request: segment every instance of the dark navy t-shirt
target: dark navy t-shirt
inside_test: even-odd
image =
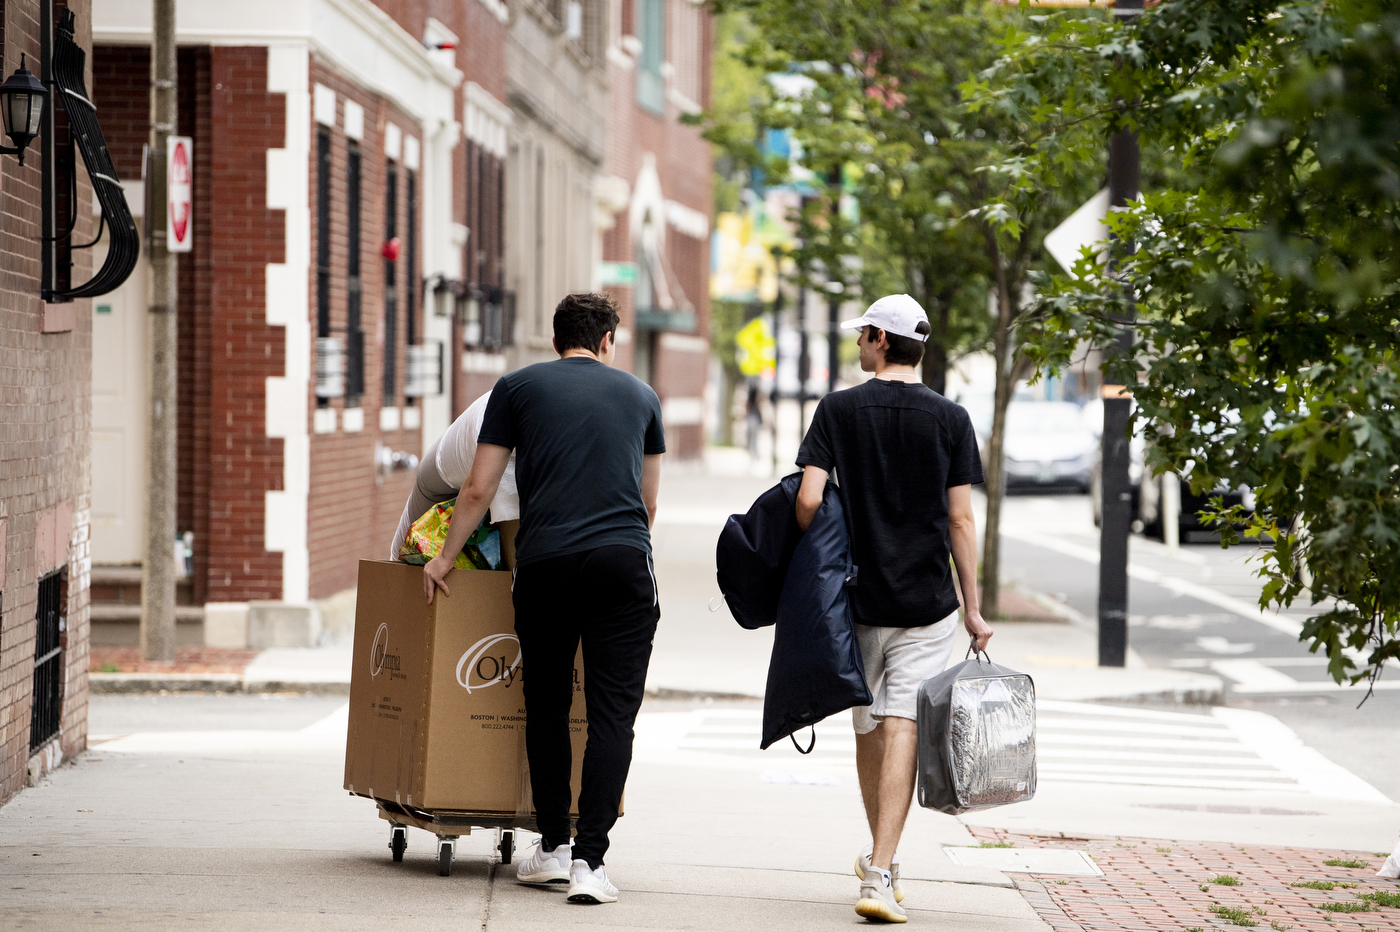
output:
[[[795,461],[801,466],[811,465],[835,474],[851,534],[852,560],[859,570],[855,587],[850,590],[854,620],[863,625],[887,627],[918,627],[939,622],[957,609],[958,601],[950,567],[948,488],[984,481],[976,438],[967,410],[919,383],[872,379],[860,385],[822,397]]]
[[[487,405],[478,441],[516,450],[516,480],[520,496],[521,524],[516,546],[516,565],[612,545],[627,545],[651,553],[648,517],[641,491],[643,456],[666,452],[659,399],[651,387],[633,375],[582,355],[527,366],[499,378]]]

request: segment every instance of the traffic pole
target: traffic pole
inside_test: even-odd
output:
[[[1106,385],[1102,389],[1103,415],[1101,478],[1101,527],[1098,610],[1099,666],[1125,667],[1128,642],[1128,569],[1133,497],[1129,475],[1131,458],[1129,424],[1131,412],[1131,397],[1128,386]],[[1125,129],[1111,137],[1109,145],[1109,209],[1120,208],[1138,196],[1140,184],[1140,152],[1136,135]],[[1112,351],[1121,356],[1131,352],[1133,337],[1130,318],[1123,321]],[[1137,16],[1143,11],[1143,0],[1116,0],[1114,14],[1120,16]],[[1114,242],[1112,252],[1118,256],[1130,255],[1134,245],[1129,242]]]
[[[175,565],[177,457],[177,306],[178,302],[177,257],[166,248],[169,211],[166,172],[168,139],[177,132],[177,48],[175,26],[176,0],[153,0],[154,22],[152,57],[150,163],[145,184],[154,186],[147,218],[151,282],[148,359],[150,377],[148,399],[146,535],[142,577],[140,635],[141,658],[148,661],[174,661],[176,641],[176,571]]]

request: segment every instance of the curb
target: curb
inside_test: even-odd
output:
[[[350,684],[346,682],[308,680],[304,681],[276,679],[249,679],[244,674],[221,673],[186,674],[176,673],[147,674],[141,673],[106,673],[90,672],[89,677],[89,691],[93,694],[114,695],[170,692],[253,693],[293,692],[320,695],[349,695]]]

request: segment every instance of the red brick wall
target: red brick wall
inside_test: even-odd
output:
[[[345,399],[332,399],[330,405],[337,413],[337,431],[332,434],[312,434],[308,511],[309,591],[312,598],[324,597],[355,585],[360,558],[382,559],[411,488],[412,472],[399,472],[377,479],[373,460],[377,443],[396,451],[421,452],[421,430],[380,431],[384,344],[384,266],[381,253],[386,228],[384,135],[387,123],[393,122],[408,136],[419,138],[418,124],[405,113],[361,88],[314,58],[310,81],[331,87],[337,93],[337,126],[330,129],[332,162],[331,183],[331,334],[343,338],[347,322],[346,262],[351,244],[347,241],[346,184],[347,140],[343,132],[344,99],[351,99],[365,109],[365,132],[361,142],[361,240],[359,244],[362,287],[361,325],[365,333],[365,393],[360,400],[365,430],[354,434],[343,431]],[[397,404],[403,410],[407,340],[407,290],[411,284],[421,285],[421,269],[408,270],[406,242],[408,207],[406,166],[398,169],[397,231],[404,244],[397,266],[399,297],[397,328]],[[309,293],[315,310],[316,202],[316,134],[320,126],[313,124],[310,170],[312,268]],[[414,306],[420,336],[423,332],[424,310],[420,286]],[[423,191],[421,166],[418,173],[418,217],[421,226]],[[312,385],[309,407],[317,406]],[[419,262],[425,248],[420,236]]]
[[[280,146],[285,137],[284,95],[267,92],[267,52],[265,48],[215,47],[210,52],[209,172],[215,180],[207,200],[210,216],[217,219],[209,235],[212,276],[209,293],[209,463],[207,599],[214,601],[282,598],[281,554],[265,550],[264,521],[265,491],[282,489],[282,440],[266,437],[265,378],[284,374],[285,329],[266,324],[265,265],[283,261],[284,215],[267,207],[266,149]]]
[[[31,145],[24,168],[11,156],[0,157],[0,583],[4,592],[0,615],[0,804],[22,788],[28,763],[38,579],[53,571],[67,568],[64,705],[59,746],[66,757],[87,746],[87,675],[89,630],[87,561],[91,436],[91,301],[74,302],[75,327],[65,332],[41,333],[44,309],[39,297],[40,165],[37,145]],[[19,52],[38,62],[38,0],[7,0],[4,6],[6,63],[17,66]],[[68,6],[78,15],[78,44],[91,48],[88,0],[74,0]],[[92,272],[88,252],[78,251],[72,280],[85,281]],[[74,239],[89,240],[94,230],[87,211],[80,211]],[[79,204],[91,203],[91,186],[84,172],[79,174]]]
[[[664,117],[643,108],[636,103],[635,71],[610,64],[611,90],[607,171],[635,186],[645,152],[655,155],[663,196],[711,217],[712,211],[711,149],[696,127],[679,123],[680,112],[668,98]],[[697,316],[695,336],[709,339],[709,241],[688,237],[668,225],[665,235],[667,259]],[[661,397],[701,397],[707,377],[707,357],[703,354],[658,350],[653,362],[655,387]],[[626,208],[615,216],[615,226],[603,236],[603,258],[610,261],[635,261]],[[703,444],[699,425],[668,429],[672,455],[683,457],[698,455]],[[623,306],[623,325],[635,329],[633,288],[610,288]],[[707,98],[710,79],[709,58],[702,56],[701,95]],[[632,366],[633,344],[619,346],[619,365]],[[623,33],[628,33],[631,2],[624,0]],[[707,15],[704,19],[704,47],[709,47],[712,25]]]

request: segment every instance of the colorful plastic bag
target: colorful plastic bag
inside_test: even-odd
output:
[[[445,543],[456,499],[435,505],[413,523],[400,548],[399,558],[403,562],[421,566],[440,554]],[[454,562],[454,568],[494,570],[499,568],[501,561],[500,531],[483,521],[473,532]]]

